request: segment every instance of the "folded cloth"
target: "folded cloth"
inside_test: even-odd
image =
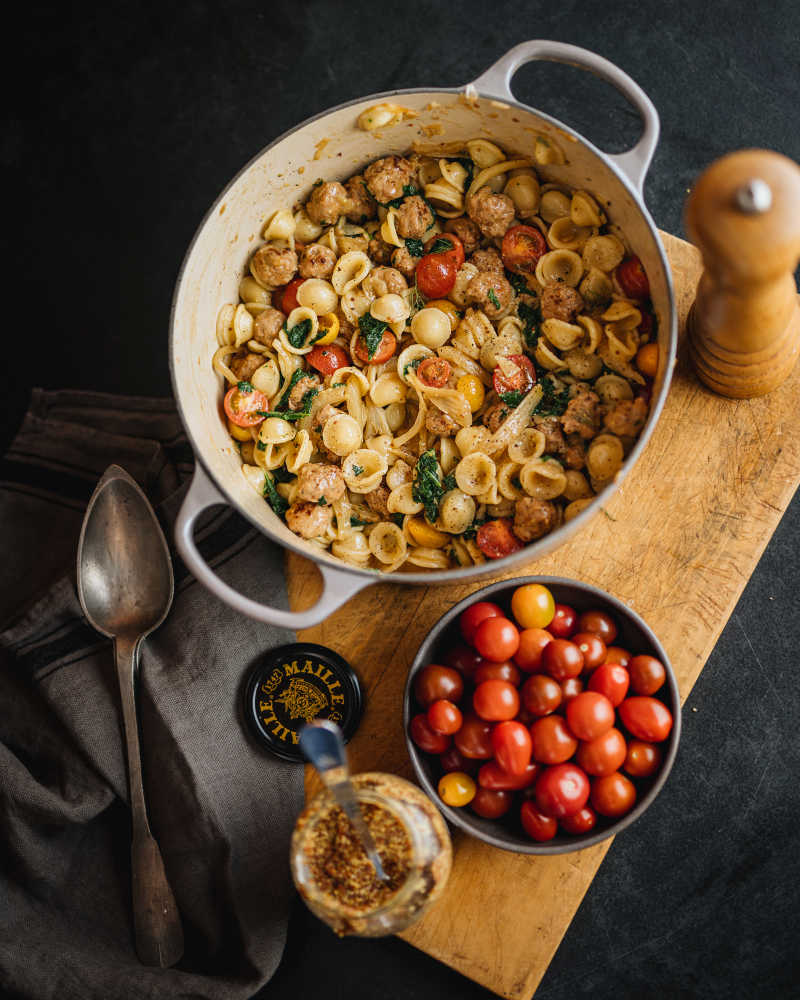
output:
[[[283,952],[291,893],[287,851],[293,822],[302,805],[302,767],[277,760],[252,742],[244,728],[240,706],[241,682],[260,651],[293,639],[291,633],[239,617],[194,581],[173,551],[176,599],[165,623],[142,644],[139,694],[144,782],[150,819],[182,917],[186,946],[183,960],[172,970],[141,966],[134,949],[130,887],[130,823],[119,702],[111,643],[86,624],[75,591],[76,545],[86,504],[100,476],[112,462],[123,466],[149,495],[169,539],[193,461],[172,401],[35,390],[28,414],[0,468],[0,551],[4,580],[0,602],[0,917],[0,994],[43,1000],[137,1000],[141,998],[249,998],[270,978]],[[198,530],[197,542],[206,559],[228,583],[279,607],[287,603],[281,550],[227,508],[211,512]]]

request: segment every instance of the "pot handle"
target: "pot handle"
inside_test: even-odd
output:
[[[194,529],[198,516],[209,507],[228,502],[217,489],[199,463],[196,463],[194,477],[176,519],[175,538],[178,550],[190,571],[208,590],[237,611],[255,620],[296,630],[316,625],[325,619],[359,591],[372,584],[371,580],[358,577],[324,564],[319,565],[323,580],[322,592],[316,604],[303,612],[291,612],[268,606],[241,594],[222,580],[202,557],[194,541]]]
[[[471,84],[477,91],[500,99],[515,100],[511,87],[512,77],[522,65],[537,60],[566,63],[591,72],[613,85],[638,111],[643,121],[643,133],[633,148],[621,154],[606,154],[630,180],[637,192],[641,195],[644,180],[658,140],[660,126],[658,114],[652,102],[635,81],[613,63],[592,52],[573,45],[547,40],[532,40],[519,44],[510,50]]]

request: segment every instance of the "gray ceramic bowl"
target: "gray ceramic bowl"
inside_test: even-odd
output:
[[[448,611],[433,628],[419,649],[409,672],[404,697],[404,725],[408,750],[418,780],[450,823],[481,840],[502,849],[521,853],[546,855],[574,851],[591,846],[620,832],[640,817],[655,799],[665,782],[675,759],[680,736],[681,716],[679,693],[673,669],[661,644],[642,618],[613,596],[591,585],[560,577],[531,576],[502,581],[477,590]],[[580,612],[599,608],[612,615],[620,630],[615,643],[635,654],[649,654],[659,659],[666,667],[666,682],[656,696],[666,704],[673,716],[674,724],[668,740],[662,746],[664,757],[660,770],[650,779],[633,779],[637,789],[637,802],[630,812],[616,821],[599,817],[597,826],[587,835],[570,835],[559,832],[553,840],[543,843],[534,842],[522,830],[516,805],[505,817],[497,820],[483,819],[467,808],[453,808],[442,802],[436,789],[441,774],[437,757],[420,751],[408,736],[410,719],[420,711],[413,694],[413,680],[418,670],[431,663],[441,663],[447,650],[463,641],[458,626],[459,614],[475,601],[491,600],[510,612],[510,598],[517,586],[538,582],[549,588],[557,602],[568,605]]]

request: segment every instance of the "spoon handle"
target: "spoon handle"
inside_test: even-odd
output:
[[[132,815],[132,844],[131,853],[133,909],[136,950],[142,964],[165,968],[175,964],[183,954],[184,942],[180,916],[165,871],[161,853],[149,827],[143,786],[135,687],[136,668],[139,640],[118,636],[114,642],[127,756],[129,793]]]

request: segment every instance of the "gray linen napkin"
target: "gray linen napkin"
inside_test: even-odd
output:
[[[76,596],[74,569],[78,535],[86,503],[99,477],[112,461],[123,466],[149,494],[169,538],[193,463],[172,401],[35,390],[28,415],[0,467],[0,554],[3,583],[0,602],[0,993],[39,1000],[137,1000],[141,998],[211,998],[233,1000],[252,996],[272,975],[283,952],[291,893],[287,847],[294,819],[302,806],[302,767],[278,761],[250,741],[241,719],[239,684],[259,652],[294,638],[290,632],[255,623],[232,612],[194,581],[174,552],[176,599],[166,622],[144,644],[141,659],[140,709],[145,786],[151,821],[182,916],[187,951],[176,969],[149,969],[138,963],[133,944],[129,866],[130,824],[117,690],[110,642],[88,627]],[[287,604],[281,551],[230,509],[210,511],[197,534],[200,550],[227,582],[280,607]]]

